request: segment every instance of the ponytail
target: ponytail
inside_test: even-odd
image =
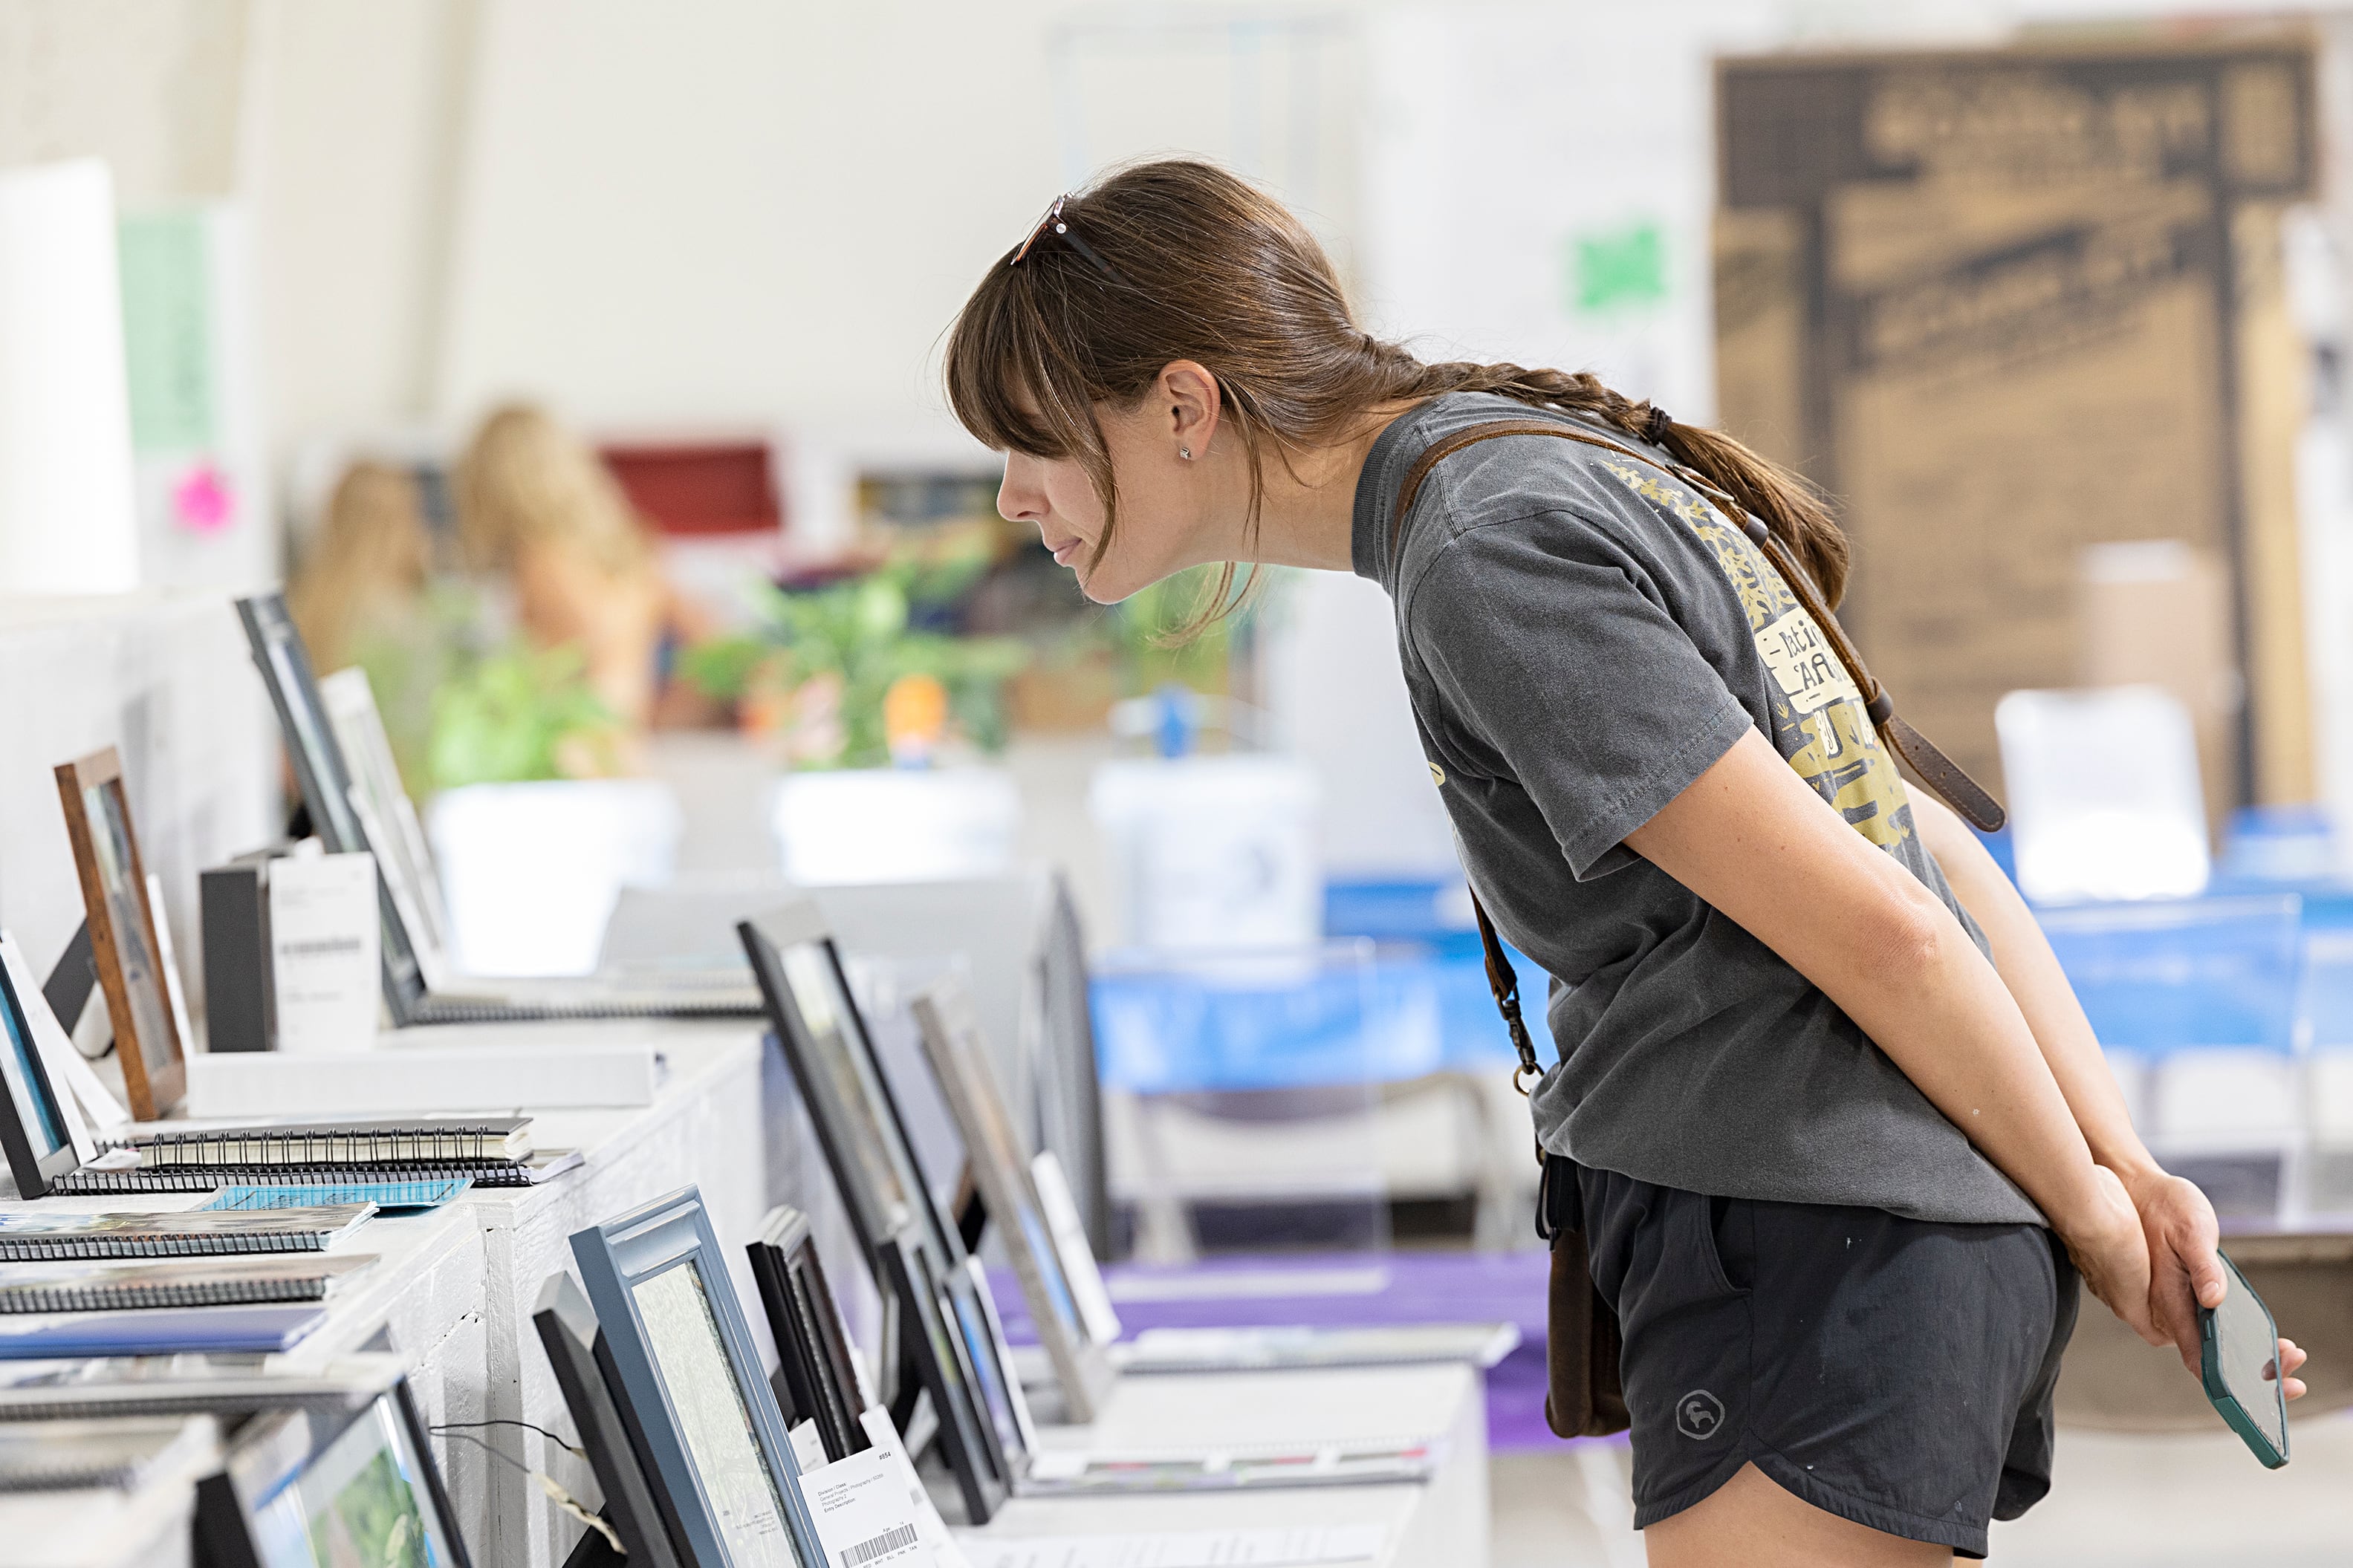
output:
[[[1812,579],[1825,603],[1834,608],[1842,598],[1851,566],[1848,542],[1821,499],[1804,479],[1719,431],[1677,422],[1648,400],[1630,400],[1589,374],[1459,362],[1423,366],[1404,396],[1418,397],[1455,391],[1493,393],[1537,406],[1556,408],[1607,424],[1628,437],[1659,447],[1764,523]]]

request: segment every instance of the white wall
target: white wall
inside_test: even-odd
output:
[[[251,67],[245,187],[250,205],[267,395],[279,459],[314,436],[416,420],[428,414],[442,323],[448,234],[477,6],[470,0],[259,0]]]
[[[1277,181],[1305,169],[1314,190],[1345,194],[1350,184],[1333,166],[1252,139],[1253,127],[1345,113],[1344,83],[1302,103],[1293,69],[1253,79],[1227,34],[1160,37],[1102,26],[1128,8],[1009,0],[981,6],[889,0],[842,7],[721,0],[655,7],[617,0],[488,0],[474,90],[446,362],[434,404],[456,416],[511,392],[552,394],[576,417],[603,425],[764,421],[935,426],[944,419],[933,359],[942,335],[976,279],[1071,179],[1066,167],[1174,147],[1260,160]],[[1345,151],[1345,129],[1332,123],[1321,142]]]
[[[52,767],[105,746],[118,747],[146,869],[163,879],[184,978],[201,994],[196,916],[197,872],[275,837],[279,775],[274,726],[232,608],[221,596],[137,595],[99,599],[0,600],[0,732],[9,737],[0,774],[0,921],[17,935],[37,972],[46,975],[83,916],[78,879]]]

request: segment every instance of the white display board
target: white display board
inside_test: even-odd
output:
[[[103,161],[82,158],[0,174],[0,594],[103,594],[128,591],[139,583],[112,179]]]

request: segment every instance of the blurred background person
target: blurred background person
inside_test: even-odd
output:
[[[512,590],[515,624],[530,641],[543,649],[574,645],[582,651],[589,685],[616,718],[633,731],[650,726],[674,654],[704,632],[700,616],[678,595],[662,573],[650,535],[606,468],[587,446],[540,407],[517,404],[496,410],[480,427],[457,466],[454,490],[459,538],[470,564],[495,574]]]

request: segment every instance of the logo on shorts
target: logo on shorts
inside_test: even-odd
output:
[[[1704,1441],[1715,1436],[1720,1428],[1725,1414],[1721,1401],[1711,1393],[1703,1389],[1685,1394],[1676,1404],[1676,1426],[1682,1434],[1695,1440]]]

